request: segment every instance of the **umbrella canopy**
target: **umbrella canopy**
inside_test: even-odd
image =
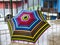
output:
[[[46,21],[45,22],[43,17],[42,14],[41,15],[39,11],[35,11],[34,9],[34,11],[22,10],[22,11],[18,13],[15,17],[12,18],[12,20],[8,21],[8,25],[10,30],[11,38],[13,40],[22,40],[32,42],[36,42],[39,37],[40,35],[41,37],[41,34],[50,26]]]

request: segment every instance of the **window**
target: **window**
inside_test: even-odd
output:
[[[49,8],[53,8],[53,1],[49,1]]]
[[[6,1],[5,6],[5,8],[8,9],[8,3]]]
[[[53,1],[45,1],[44,4],[44,8],[53,8]]]
[[[29,2],[27,1],[29,0],[25,0],[25,3]]]
[[[44,2],[44,8],[47,8],[48,6],[48,2]]]

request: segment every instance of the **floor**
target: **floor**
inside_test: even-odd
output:
[[[47,29],[37,41],[35,44],[33,43],[21,41],[13,41],[11,42],[10,38],[11,40],[8,27],[7,23],[2,21],[1,19],[0,22],[0,45],[59,45],[60,43],[60,39],[59,39],[60,35],[60,21],[58,20],[57,20],[53,21],[55,20],[51,21],[50,20],[48,21],[51,26],[51,27]],[[59,40],[58,42],[57,43],[58,38]],[[4,20],[4,19],[3,18],[3,20]],[[55,37],[54,38],[54,36],[55,36]]]

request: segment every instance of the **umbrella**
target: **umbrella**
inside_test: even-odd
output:
[[[50,25],[45,21],[47,20],[44,20],[43,16],[40,11],[32,10],[34,11],[23,10],[16,15],[16,16],[12,18],[13,19],[8,21],[8,25],[10,30],[11,38],[13,40],[20,40],[27,41],[35,43],[37,40],[42,34]]]

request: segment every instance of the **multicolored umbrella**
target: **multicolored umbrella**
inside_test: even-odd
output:
[[[36,42],[39,37],[40,35],[41,37],[41,35],[50,25],[44,20],[43,16],[42,16],[40,11],[37,11],[33,10],[35,11],[22,10],[22,11],[18,13],[15,17],[11,18],[13,19],[8,21],[8,25],[10,30],[11,38],[13,40],[22,40],[32,42]]]

